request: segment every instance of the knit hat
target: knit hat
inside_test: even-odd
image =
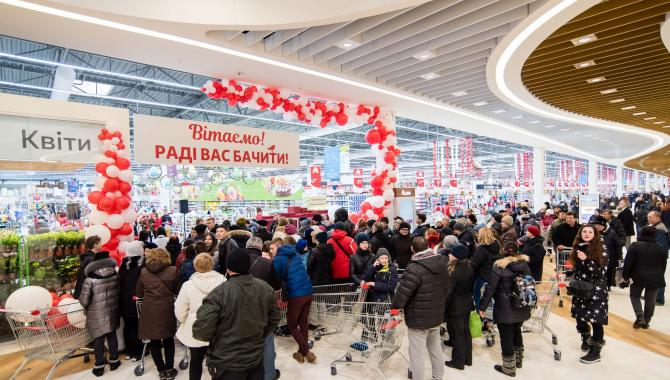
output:
[[[297,231],[296,227],[292,224],[287,224],[285,228],[285,231],[287,235],[295,235]]]
[[[251,237],[247,240],[246,247],[248,249],[256,249],[260,251],[262,251],[263,245],[263,240],[257,237]]]
[[[496,213],[492,215],[493,219],[498,223],[501,223],[502,221],[503,216],[501,214],[497,213]]]
[[[308,227],[303,231],[303,235],[304,239],[311,241],[312,235],[312,231],[313,233],[314,229],[310,227]]]
[[[250,266],[250,259],[249,255],[245,249],[239,248],[235,248],[227,254],[226,259],[226,266],[230,271],[235,272],[239,274],[248,274]]]
[[[207,226],[204,224],[199,224],[195,226],[194,229],[195,230],[197,234],[201,235],[204,234],[207,229]]]
[[[327,233],[325,232],[319,232],[316,236],[317,241],[321,244],[323,244],[327,243],[328,237]]]
[[[455,246],[460,244],[457,237],[453,235],[449,235],[444,238],[444,244],[445,248],[450,249],[454,247]]]
[[[368,227],[372,227],[374,225],[375,221],[376,220],[371,219],[367,221],[367,223]]]
[[[405,222],[401,222],[399,226],[399,229],[405,229],[403,228],[410,229],[410,227],[409,223]]]
[[[126,257],[142,256],[144,252],[144,246],[143,242],[139,241],[132,241],[127,244],[126,249]]]
[[[295,248],[298,253],[301,254],[302,254],[306,252],[307,245],[307,241],[303,239],[301,239],[297,242],[296,243]]]
[[[262,219],[256,222],[259,226],[264,227],[266,227],[268,223],[267,222],[266,220]]]
[[[508,215],[503,217],[502,216],[501,223],[506,225],[510,227],[513,226],[514,222],[512,217]]]
[[[528,227],[527,231],[531,233],[534,237],[536,237],[540,236],[540,231],[538,227],[534,225],[532,225]]]
[[[377,255],[374,257],[378,260],[381,256],[387,256],[390,260],[390,255],[389,251],[385,248],[382,247],[377,250]]]
[[[461,244],[457,244],[451,248],[450,254],[457,258],[459,260],[465,259],[467,258],[469,253],[467,247]]]
[[[321,223],[323,220],[323,216],[320,214],[315,214],[312,216],[312,220],[317,223]]]
[[[600,216],[596,217],[594,224],[598,225],[605,226],[607,225],[607,221],[603,216]]]
[[[356,235],[356,240],[357,244],[359,244],[363,242],[367,242],[369,241],[369,237],[367,234],[363,233]]]
[[[456,230],[461,231],[465,230],[465,225],[462,223],[458,223],[458,222],[453,226],[453,230],[456,231]]]

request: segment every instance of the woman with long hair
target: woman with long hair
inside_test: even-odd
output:
[[[217,241],[215,234],[210,232],[211,233],[206,234],[204,240],[204,242],[206,246],[206,252],[212,255],[218,244]]]
[[[606,270],[608,261],[606,249],[599,233],[592,225],[588,224],[581,227],[574,242],[570,258],[574,268],[574,281],[585,283],[584,285],[592,284],[593,292],[580,292],[573,295],[571,313],[572,317],[576,319],[576,328],[581,335],[582,341],[581,350],[588,353],[579,359],[583,363],[589,364],[600,361],[600,353],[604,343],[604,327],[608,322],[608,299]]]
[[[475,249],[472,259],[471,264],[473,268],[475,279],[473,291],[473,296],[476,308],[479,308],[481,297],[481,289],[489,280],[494,262],[501,257],[501,247],[499,242],[494,233],[493,229],[486,227],[480,229],[477,234],[478,243]]]

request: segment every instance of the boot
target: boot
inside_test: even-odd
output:
[[[591,338],[591,336],[590,332],[588,333],[581,333],[581,338],[582,340],[581,349],[584,353],[585,352],[589,351],[590,347],[590,344],[588,343]]]
[[[495,370],[511,377],[515,377],[516,373],[516,366],[515,355],[507,356],[503,355],[502,357],[503,361],[503,365],[495,365],[494,368]]]
[[[116,359],[110,359],[109,362],[110,367],[110,371],[115,371],[121,364],[120,360],[118,358]]]
[[[92,372],[96,377],[100,377],[103,376],[105,368],[104,369],[104,364],[100,366],[96,365],[93,369]]]
[[[524,347],[522,346],[517,346],[519,347],[514,347],[516,363],[516,368],[522,368],[524,353]]]
[[[585,356],[580,358],[580,362],[587,364],[598,363],[601,359],[600,353],[605,341],[597,341],[589,338],[590,348],[588,352]]]
[[[171,368],[166,370],[165,371],[165,375],[167,379],[168,380],[174,380],[178,374],[178,372],[175,368]]]

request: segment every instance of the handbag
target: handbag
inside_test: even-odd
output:
[[[569,281],[568,288],[568,293],[574,297],[589,300],[593,299],[595,295],[595,284],[591,283],[591,282],[573,279]]]
[[[477,338],[482,336],[482,322],[480,316],[477,312],[473,311],[470,313],[469,320],[469,327],[472,339],[473,338]]]
[[[288,270],[290,263],[290,256],[287,260],[287,261],[284,273],[285,279],[285,281],[282,281],[281,296],[281,301],[286,302],[288,299],[288,286],[287,288],[288,280]]]

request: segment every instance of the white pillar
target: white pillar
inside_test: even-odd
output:
[[[545,200],[544,185],[545,184],[546,152],[545,148],[535,147],[533,149],[533,209],[537,212]]]
[[[638,191],[639,191],[639,171],[635,170],[632,170],[633,174],[633,183],[632,181],[633,188],[633,192]]]
[[[614,194],[618,197],[622,196],[624,192],[623,183],[623,167],[621,166],[617,166],[616,169],[616,194]]]
[[[650,175],[647,171],[647,173],[645,173],[645,181],[644,192],[650,192]]]
[[[591,194],[597,194],[597,172],[598,162],[594,160],[589,160],[588,163],[588,193]]]

